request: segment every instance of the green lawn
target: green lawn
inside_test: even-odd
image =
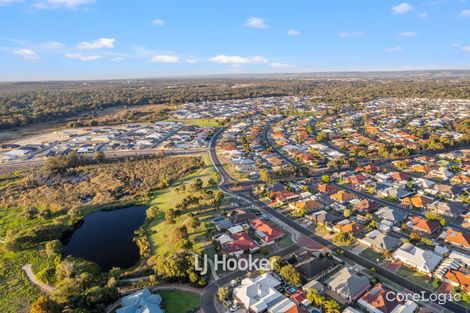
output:
[[[220,177],[211,164],[209,156],[206,154],[204,158],[206,165],[205,167],[184,177],[169,187],[155,192],[150,205],[156,206],[160,209],[158,215],[151,224],[151,233],[150,240],[154,254],[167,254],[176,252],[176,248],[174,244],[169,244],[169,236],[174,228],[182,226],[189,217],[189,213],[193,211],[200,220],[202,225],[189,232],[190,239],[195,245],[195,249],[202,249],[211,244],[206,235],[207,230],[204,222],[208,222],[216,215],[220,213],[220,209],[218,210],[204,204],[189,209],[183,214],[175,219],[175,224],[169,224],[164,219],[164,212],[169,209],[174,209],[177,203],[187,196],[195,193],[188,189],[178,192],[175,188],[187,183],[187,188],[195,178],[200,178],[206,187],[208,181],[212,178],[219,183]],[[230,202],[231,200],[227,195],[224,199],[222,207]],[[218,186],[209,187],[214,193],[218,191]]]
[[[191,310],[197,310],[200,306],[200,298],[197,294],[187,292],[179,291],[162,291],[157,293],[163,297],[165,313],[185,313]]]
[[[278,243],[281,248],[285,248],[293,244],[293,242],[291,238],[291,234],[284,230],[285,234],[284,235],[279,241]]]
[[[360,257],[361,256],[375,263],[379,263],[379,264],[384,265],[385,265],[388,263],[385,258],[383,254],[377,252],[370,248],[367,248],[360,253]],[[377,262],[377,258],[379,261]]]
[[[433,287],[432,283],[432,279],[431,279],[425,275],[411,269],[405,268],[407,267],[401,266],[403,267],[398,268],[396,272],[398,274],[415,283],[416,284],[426,288],[430,290],[435,290],[437,289]]]

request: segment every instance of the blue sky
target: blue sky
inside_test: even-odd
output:
[[[295,72],[350,70],[402,70],[413,69],[470,68],[470,1],[460,0],[399,1],[375,0],[170,0],[0,0],[0,80],[45,80],[68,79],[139,78],[182,75]]]

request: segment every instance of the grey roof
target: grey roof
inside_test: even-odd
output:
[[[356,298],[366,291],[370,284],[368,277],[357,275],[354,271],[347,267],[344,267],[339,271],[334,274],[328,279],[325,282],[330,288],[334,290],[338,293],[343,297],[347,299],[352,299]]]
[[[404,220],[406,216],[406,215],[403,211],[396,209],[388,207],[384,207],[380,209],[375,213],[379,218],[392,221],[395,222],[400,222]]]
[[[363,240],[368,242],[374,247],[383,250],[389,250],[387,251],[395,250],[401,244],[400,240],[391,236],[383,234],[383,233],[378,230],[374,230],[365,235],[364,239]]]

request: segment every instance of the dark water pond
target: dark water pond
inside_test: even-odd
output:
[[[126,268],[135,264],[139,259],[139,251],[137,246],[132,240],[134,236],[134,231],[138,229],[143,223],[145,219],[147,206],[131,206],[119,209],[97,211],[85,217],[83,223],[69,235],[64,244],[63,250],[63,254],[82,258],[97,263],[104,272],[114,267]]]

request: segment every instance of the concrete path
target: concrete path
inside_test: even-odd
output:
[[[49,294],[55,290],[55,288],[38,280],[32,270],[32,266],[31,264],[27,264],[22,267],[22,268],[25,272],[29,280],[40,289],[47,294]]]

